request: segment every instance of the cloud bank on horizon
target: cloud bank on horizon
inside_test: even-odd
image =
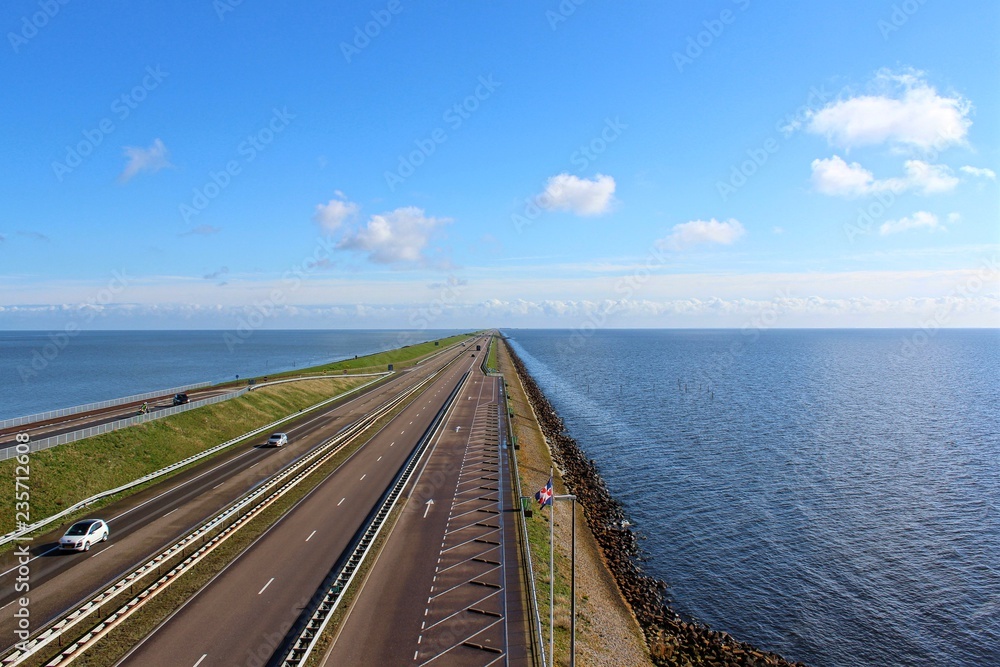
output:
[[[226,13],[162,7],[135,13],[104,6],[59,14],[27,37],[19,32],[34,5],[12,2],[0,14],[10,31],[8,63],[12,87],[37,91],[2,111],[13,139],[0,160],[8,208],[0,219],[5,291],[0,301],[0,328],[230,328],[254,313],[260,327],[743,327],[768,311],[778,326],[1000,326],[1000,184],[1000,94],[995,85],[1000,7],[984,0],[960,7],[928,5],[887,33],[892,9],[858,1],[803,13],[740,2],[720,31],[705,28],[719,12],[703,6],[614,8],[589,4],[554,24],[543,7],[454,7],[447,26],[431,8],[410,7],[359,46],[356,38],[381,5],[333,7],[317,2],[309,15],[241,4]],[[125,37],[110,49],[100,36],[110,29]],[[58,94],[73,97],[73,105],[47,103]],[[73,44],[73,60],[61,69],[66,44]],[[630,34],[627,47],[607,36]],[[477,39],[450,40],[456,29]]]

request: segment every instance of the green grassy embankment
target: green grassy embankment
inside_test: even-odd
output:
[[[116,487],[319,402],[368,381],[372,378],[336,378],[263,387],[242,397],[31,454],[28,475],[17,469],[16,459],[0,462],[0,479],[8,479],[11,483],[0,483],[0,507],[15,507],[15,492],[30,496],[30,522],[38,521],[99,492]],[[329,364],[272,375],[268,379],[339,373],[383,372],[391,362],[398,369],[409,367],[450,346],[470,338],[473,334],[463,334],[392,350]],[[0,513],[0,535],[16,528],[16,512]],[[84,511],[91,512],[118,499],[106,498]],[[19,488],[15,484],[16,477],[27,478]],[[138,487],[122,494],[136,493]],[[238,386],[243,382],[220,385]]]
[[[344,372],[382,372],[387,370],[388,364],[393,364],[396,370],[413,366],[423,358],[440,351],[451,345],[470,339],[475,334],[462,334],[446,338],[407,346],[354,359],[349,359],[301,370],[290,371],[269,375],[268,379],[273,379],[290,376]]]
[[[498,372],[499,368],[497,354],[497,344],[498,346],[497,338],[494,336],[491,341],[486,362],[486,366],[489,372]]]
[[[244,396],[31,454],[27,479],[32,522],[59,512],[79,501],[107,489],[114,488],[341,393],[373,379],[344,377],[303,381],[261,388]],[[15,475],[25,477],[23,469],[16,472],[16,458],[0,462],[0,479],[9,481],[0,485],[0,507],[15,507]],[[0,516],[0,535],[15,529],[15,512],[2,512]],[[110,498],[88,508],[88,512],[117,499]]]

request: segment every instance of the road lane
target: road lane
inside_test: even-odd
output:
[[[509,476],[499,425],[500,394],[498,380],[479,375],[466,388],[461,399],[442,430],[411,492],[409,501],[366,580],[322,665],[455,665],[528,664],[530,646],[520,583],[515,510],[517,506],[508,482]]]
[[[184,665],[203,659],[203,665],[263,664],[277,647],[386,490],[454,386],[474,360],[468,359],[450,367],[432,383],[431,389],[446,388],[444,393],[427,390],[287,513],[232,564],[119,663],[123,665]],[[412,437],[401,440],[397,434],[398,425],[413,420]],[[261,597],[255,593],[271,576],[275,580]]]
[[[360,395],[339,401],[319,414],[313,414],[287,428],[292,443],[280,449],[263,448],[256,445],[243,445],[198,464],[174,477],[101,510],[96,515],[107,518],[112,530],[110,543],[120,545],[107,559],[81,559],[78,554],[64,554],[54,547],[67,526],[62,526],[32,541],[29,546],[33,559],[30,564],[32,628],[35,632],[73,605],[93,594],[149,558],[236,499],[393,396],[418,383],[461,353],[457,351],[409,372],[400,374]],[[7,649],[14,643],[16,622],[10,603],[18,597],[14,587],[18,558],[12,551],[0,557],[0,649]]]

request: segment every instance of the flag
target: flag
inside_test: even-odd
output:
[[[536,500],[539,502],[541,507],[552,504],[553,498],[553,493],[552,478],[550,477],[546,485],[541,488],[535,495]]]

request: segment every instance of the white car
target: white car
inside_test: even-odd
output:
[[[280,447],[288,443],[288,437],[286,433],[279,432],[277,433],[273,433],[269,438],[267,442],[268,446]]]
[[[82,551],[88,551],[93,544],[107,540],[110,533],[107,523],[100,519],[88,519],[74,523],[59,541],[59,546],[61,550]]]

